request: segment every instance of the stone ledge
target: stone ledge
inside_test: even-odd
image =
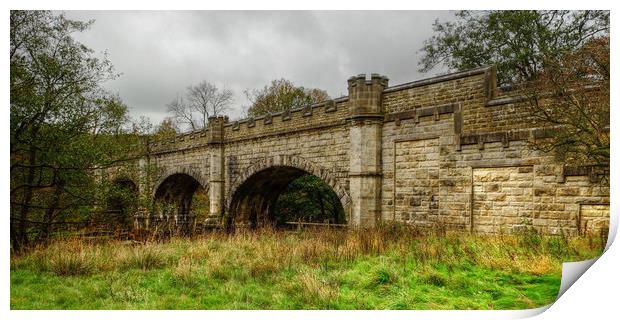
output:
[[[411,119],[415,119],[417,124],[419,121],[419,117],[428,116],[434,116],[436,121],[441,114],[446,114],[453,113],[460,108],[457,103],[444,104],[444,105],[425,107],[417,107],[411,110],[404,111],[387,114],[384,117],[384,122],[398,121],[402,120]]]
[[[484,74],[494,67],[491,66],[486,66],[466,71],[453,73],[420,80],[402,84],[387,88],[383,90],[383,93],[387,93],[419,87],[438,83],[472,76],[480,74]]]

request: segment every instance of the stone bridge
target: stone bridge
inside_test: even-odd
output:
[[[382,221],[399,221],[423,227],[439,225],[452,229],[486,233],[511,232],[528,225],[546,233],[575,233],[602,227],[609,217],[609,188],[593,182],[593,171],[587,168],[570,168],[555,162],[553,157],[530,149],[527,142],[540,136],[540,130],[531,127],[523,99],[497,89],[495,68],[487,67],[391,86],[386,77],[374,74],[369,78],[362,74],[348,79],[348,96],[279,113],[231,122],[223,117],[210,118],[206,129],[185,134],[152,145],[150,156],[140,160],[140,165],[153,164],[160,169],[151,183],[136,181],[141,193],[175,201],[187,212],[194,192],[201,189],[208,193],[210,209],[206,223],[220,225],[226,222],[240,225],[267,220],[280,193],[291,181],[306,173],[317,176],[330,186],[339,198],[351,227],[371,227]]]

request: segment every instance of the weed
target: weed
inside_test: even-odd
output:
[[[133,248],[132,249],[121,262],[121,269],[140,269],[144,271],[164,266],[165,262],[164,258],[162,254],[155,246],[151,245],[147,245],[143,247]]]
[[[568,255],[570,249],[568,244],[568,240],[564,234],[556,237],[551,237],[546,243],[547,251],[552,255],[556,257],[560,257]]]
[[[325,306],[339,294],[336,289],[332,287],[330,283],[319,280],[317,276],[312,271],[304,270],[297,276],[296,280],[301,288],[303,299],[308,303],[318,302],[319,306]]]
[[[521,230],[517,234],[519,238],[519,242],[520,246],[530,250],[534,250],[535,251],[539,250],[540,246],[542,242],[542,237],[534,227],[530,226],[526,226]]]
[[[373,272],[370,285],[375,287],[381,285],[385,285],[394,282],[395,278],[395,277],[387,268],[383,267],[381,267]]]
[[[49,267],[50,271],[59,276],[76,276],[89,274],[95,270],[91,261],[84,251],[73,252],[73,251],[63,253],[59,253],[51,257],[49,261]]]
[[[423,281],[424,283],[436,286],[441,287],[445,286],[448,282],[445,276],[437,272],[433,271],[429,271],[424,277],[423,275]]]

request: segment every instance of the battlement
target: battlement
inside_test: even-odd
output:
[[[398,95],[406,92],[409,96],[417,93],[408,93],[413,90],[421,95],[428,95],[425,91],[427,87],[484,75],[484,94],[490,98],[497,92],[495,80],[495,69],[491,67],[484,67],[476,69],[433,77],[388,87],[389,79],[385,76],[375,73],[369,74],[360,74],[350,77],[347,81],[349,95],[257,117],[252,117],[231,121],[226,117],[211,117],[207,128],[187,133],[180,134],[176,137],[154,143],[153,148],[160,151],[171,149],[176,145],[180,148],[194,147],[213,143],[217,143],[272,134],[291,132],[308,129],[318,129],[344,125],[348,120],[368,117],[390,121],[395,117],[391,114],[415,109],[420,105],[406,106],[399,102],[399,110],[394,109],[383,101],[386,95]]]

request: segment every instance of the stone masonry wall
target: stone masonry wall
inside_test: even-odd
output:
[[[383,131],[383,165],[382,216],[384,220],[396,220],[423,227],[439,224],[448,228],[484,233],[509,233],[531,227],[546,234],[559,234],[596,233],[604,230],[609,219],[609,186],[591,182],[587,175],[564,176],[564,165],[555,161],[552,156],[533,151],[527,144],[534,134],[531,130],[524,101],[511,93],[498,95],[494,89],[494,77],[482,70],[463,73],[464,78],[446,76],[424,80],[401,86],[401,90],[387,89],[384,100],[386,115]]]

